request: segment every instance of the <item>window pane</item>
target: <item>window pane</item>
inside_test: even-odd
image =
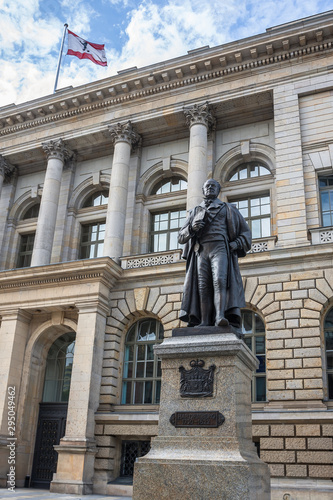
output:
[[[264,218],[262,219],[261,220],[261,237],[269,237],[271,234],[271,229],[270,218]]]
[[[137,360],[142,361],[145,359],[145,345],[138,345],[137,350]]]
[[[265,377],[257,377],[256,380],[256,401],[266,401],[266,381]]]
[[[146,377],[153,377],[154,375],[153,371],[154,369],[154,363],[153,361],[151,362],[147,362],[146,365]]]
[[[261,337],[256,337],[256,354],[265,354],[265,337],[263,336],[259,336]]]
[[[333,373],[329,373],[327,379],[328,377],[328,397],[331,401],[333,398]]]
[[[134,382],[134,403],[137,404],[142,404],[143,402],[143,396],[144,386],[144,382]]]
[[[243,179],[247,178],[248,174],[247,176],[247,168],[244,168],[240,170],[239,173],[239,179]]]
[[[327,211],[330,210],[329,197],[329,193],[325,191],[321,193],[321,199],[322,209],[323,211]]]
[[[255,371],[258,373],[265,373],[265,356],[257,356],[257,358],[259,362],[259,366],[257,370]]]
[[[156,381],[155,388],[156,386],[155,393],[155,401],[158,405],[160,402],[160,397],[161,387],[161,383],[160,381]]]
[[[333,331],[326,331],[325,334],[326,351],[327,350],[333,350]]]
[[[146,382],[145,383],[145,390],[144,403],[147,404],[152,403],[152,389],[153,383],[150,381]]]
[[[251,226],[252,224],[252,238],[260,238],[261,236],[261,223],[260,219],[256,219],[258,220],[253,220]]]
[[[331,215],[329,214],[323,214],[323,226],[326,227],[333,225],[331,223]]]
[[[154,355],[153,344],[148,344],[147,347],[147,360],[154,360]]]
[[[331,370],[332,368],[333,370],[333,350],[332,352],[328,352],[327,355],[327,369]]]

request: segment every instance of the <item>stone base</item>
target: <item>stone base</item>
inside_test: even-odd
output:
[[[207,331],[202,335],[189,335],[196,329],[186,328],[155,347],[155,352],[162,360],[162,379],[158,434],[152,441],[152,447],[147,455],[138,459],[134,468],[133,500],[270,500],[270,477],[268,465],[260,460],[252,440],[251,401],[251,386],[252,372],[257,366],[256,358],[230,326],[222,330],[212,326],[212,332]],[[182,377],[185,370],[188,374],[185,383]],[[206,390],[210,379],[212,390]],[[214,420],[212,414],[221,415]],[[190,367],[196,368],[190,372]]]
[[[53,480],[50,485],[50,492],[53,493],[71,494],[84,495],[88,495],[93,493],[93,483],[84,483],[77,481],[59,481]]]
[[[135,464],[135,469],[136,478],[133,491],[133,500],[150,500],[154,499],[167,500],[265,500],[270,498],[270,485],[265,464],[244,462],[210,461],[188,460],[163,460],[157,461],[149,460]]]

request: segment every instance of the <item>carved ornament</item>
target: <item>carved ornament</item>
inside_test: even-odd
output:
[[[205,364],[203,360],[192,360],[190,363],[191,369],[187,370],[182,366],[178,367],[181,374],[180,379],[180,397],[209,397],[213,395],[214,373],[216,366],[212,365],[207,369],[202,368]]]
[[[186,123],[189,127],[195,124],[201,124],[206,126],[208,130],[214,129],[216,121],[213,115],[210,107],[207,102],[200,105],[196,104],[190,107],[183,109],[185,117]]]
[[[139,134],[135,131],[130,121],[123,124],[119,123],[113,126],[109,126],[109,132],[111,136],[113,144],[120,142],[124,142],[128,143],[131,147],[136,147],[141,145],[141,138]]]
[[[0,154],[0,175],[7,180],[11,178],[15,172],[16,171],[16,167],[11,164],[4,156]]]
[[[62,138],[54,140],[53,139],[47,142],[42,143],[42,148],[46,155],[48,160],[51,159],[58,159],[63,162],[73,156],[73,152],[67,148]]]

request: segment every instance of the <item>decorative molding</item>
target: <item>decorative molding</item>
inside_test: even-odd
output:
[[[122,124],[120,123],[108,127],[110,135],[113,143],[116,144],[120,142],[124,142],[128,144],[133,148],[140,147],[141,143],[141,138],[137,132],[134,129],[130,121]]]
[[[312,244],[319,244],[332,243],[333,241],[333,227],[325,227],[327,228],[319,227],[321,228],[310,229],[311,241]]]
[[[272,40],[272,33],[270,33],[270,44],[265,43],[265,35],[252,46],[247,46],[241,49],[237,48],[230,52],[223,52],[211,54],[208,65],[202,60],[198,60],[194,63],[191,59],[174,68],[157,67],[153,83],[149,76],[140,76],[140,89],[136,84],[138,77],[134,74],[131,80],[115,82],[112,86],[88,92],[92,103],[81,105],[80,100],[84,102],[84,96],[88,94],[86,88],[84,94],[74,97],[68,97],[60,96],[59,102],[34,109],[18,112],[14,108],[11,115],[0,118],[0,136],[3,136],[83,114],[117,105],[156,94],[165,93],[177,88],[195,85],[212,80],[235,76],[239,73],[279,64],[283,62],[315,55],[332,49],[332,42],[314,38],[312,34],[313,29],[309,25],[309,33],[303,32],[301,42],[298,35],[290,35],[293,39],[290,44],[292,50],[285,50],[286,44],[282,45],[281,39]],[[241,62],[235,64],[235,54],[241,54]],[[179,80],[179,68],[183,76]],[[58,104],[63,111],[58,111]],[[210,53],[212,49],[207,49]]]
[[[55,284],[63,282],[74,281],[79,281],[83,280],[100,278],[104,277],[104,273],[100,272],[93,272],[95,273],[75,274],[69,276],[65,276],[54,278],[39,279],[27,281],[22,280],[20,281],[9,283],[0,284],[0,289],[15,288],[23,288],[37,286],[41,286],[51,284]]]
[[[124,269],[133,269],[154,266],[158,266],[166,264],[171,264],[180,260],[181,255],[182,251],[180,250],[174,250],[176,251],[153,253],[141,255],[134,257],[125,257],[121,258],[121,267]]]
[[[42,143],[42,148],[46,155],[48,160],[51,159],[58,159],[64,162],[69,159],[73,156],[73,152],[67,148],[62,138],[54,140],[53,139],[47,142]]]
[[[186,124],[191,128],[194,124],[201,124],[207,127],[208,130],[210,131],[214,129],[216,124],[216,120],[213,116],[211,108],[208,102],[202,104],[195,104],[190,107],[183,108],[183,110],[185,117]]]
[[[247,253],[253,254],[251,253],[259,253],[272,250],[274,249],[275,245],[277,239],[276,236],[271,237],[256,239],[252,244],[251,250]]]
[[[8,180],[15,174],[16,168],[16,167],[11,164],[4,156],[0,154],[0,175],[6,179],[7,180]]]

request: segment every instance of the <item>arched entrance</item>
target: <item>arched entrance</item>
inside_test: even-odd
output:
[[[65,434],[67,411],[75,343],[75,332],[71,331],[64,334],[56,339],[49,349],[46,361],[45,375],[42,399],[40,403],[36,438],[31,480],[31,486],[37,488],[49,488],[53,475],[56,471],[58,455],[53,446],[59,444],[60,440]]]

